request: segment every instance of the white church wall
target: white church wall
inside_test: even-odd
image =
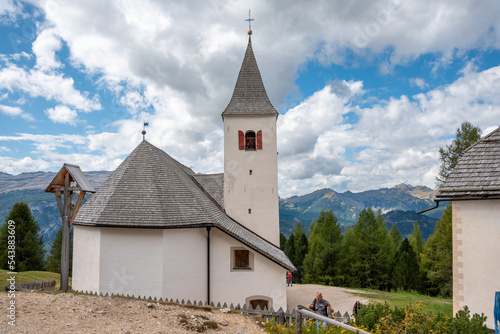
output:
[[[498,257],[500,253],[500,244],[499,240],[500,232],[500,200],[477,200],[473,201],[453,201],[453,260],[454,264],[453,283],[453,314],[467,305],[472,313],[484,313],[487,317],[487,323],[488,328],[494,328],[494,317],[493,312],[495,291],[500,289],[500,269]]]
[[[139,296],[144,297],[161,297],[162,289],[163,243],[163,231],[154,229],[105,228],[101,228],[101,248],[100,275],[101,289],[102,293],[109,293]]]
[[[279,210],[278,187],[277,156],[276,115],[266,116],[224,116],[224,197],[226,214],[274,244],[279,246]],[[262,130],[262,139],[263,143],[262,150],[239,150],[238,139],[238,131],[245,132],[249,130],[257,131]]]
[[[164,298],[176,300],[205,301],[207,297],[207,232],[205,228],[190,228],[186,229],[167,229],[163,231],[163,251],[164,255],[163,264],[163,280],[162,293]]]
[[[272,307],[277,310],[281,307],[286,311],[286,269],[268,259],[234,239],[218,229],[212,229],[211,258],[211,301],[231,304],[230,303],[243,305],[249,297],[256,296],[265,296],[272,299]],[[253,270],[231,271],[231,247],[241,247],[249,250],[254,254]]]
[[[94,292],[99,293],[100,253],[100,228],[88,227],[86,226],[74,225],[73,240],[72,282],[72,290]]]

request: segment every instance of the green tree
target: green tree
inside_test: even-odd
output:
[[[387,288],[390,283],[390,268],[393,261],[393,253],[391,241],[388,235],[386,225],[380,210],[375,214],[371,208],[362,210],[355,225],[353,227],[352,231],[348,229],[344,235],[344,244],[342,252],[343,256],[343,263],[341,273],[341,277],[348,286],[381,289]]]
[[[283,252],[284,251],[287,240],[287,239],[283,233],[280,233],[280,248]]]
[[[463,155],[466,149],[478,141],[481,137],[482,132],[480,128],[474,126],[468,122],[463,122],[456,132],[456,137],[451,144],[439,149],[440,158],[441,164],[439,173],[436,179],[438,186],[442,185],[459,160]]]
[[[58,273],[60,273],[61,256],[62,236],[62,226],[58,231],[56,236],[51,245],[51,247],[47,261],[47,271]],[[69,260],[69,276],[72,277],[72,271],[73,237],[73,230],[70,230],[70,244],[69,253],[70,251]]]
[[[389,231],[389,238],[391,242],[392,250],[393,248],[393,250],[394,255],[399,248],[402,242],[402,236],[399,230],[394,223]]]
[[[419,274],[420,270],[417,255],[407,238],[405,238],[395,255],[394,264],[392,274],[392,287],[396,289],[402,289],[406,291],[416,290],[418,286],[420,276]]]
[[[422,234],[421,230],[420,230],[418,221],[415,221],[413,225],[413,230],[409,241],[415,252],[418,258],[420,258],[420,255],[423,253],[424,245]]]
[[[329,285],[333,285],[338,283],[337,279],[342,239],[341,229],[336,217],[333,215],[332,210],[326,211],[322,210],[318,218],[312,222],[310,229],[310,233],[308,246],[308,250],[303,263],[304,273],[304,282],[309,283],[313,283]]]
[[[308,239],[302,225],[299,220],[294,228],[293,235],[294,235],[295,247],[294,262],[293,263],[297,269],[297,271],[293,277],[294,282],[301,283],[304,275],[303,264],[306,255],[308,250]]]
[[[28,205],[22,201],[14,204],[11,210],[7,216],[4,223],[0,229],[0,262],[3,269],[20,272],[22,271],[41,270],[45,270],[44,255],[44,245],[42,237],[40,235],[40,227],[34,218]],[[16,263],[13,269],[7,264],[12,258],[8,252],[9,238],[11,235],[15,235],[15,254],[13,258]],[[11,220],[16,225],[14,230],[9,230],[9,223]],[[9,231],[15,231],[10,235]]]
[[[292,263],[296,262],[295,261],[295,237],[293,233],[292,233],[287,240],[284,250],[285,253]]]
[[[452,209],[451,205],[445,209],[441,220],[436,223],[433,234],[429,238],[425,245],[422,260],[422,267],[426,270],[430,283],[434,286],[434,290],[428,291],[432,294],[438,294],[444,297],[450,297],[452,294],[453,252],[452,235]]]

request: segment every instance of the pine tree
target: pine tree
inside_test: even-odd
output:
[[[61,256],[62,236],[62,226],[58,231],[56,236],[51,245],[51,248],[49,254],[47,266],[47,271],[58,273],[60,273]],[[72,271],[73,237],[73,230],[70,230],[70,244],[69,253],[70,251],[69,260],[69,276],[72,277]]]
[[[396,289],[402,289],[406,291],[416,290],[418,286],[420,277],[419,273],[420,271],[417,256],[407,237],[405,238],[395,255],[394,264],[392,274],[392,287]]]
[[[428,291],[432,294],[437,293],[444,297],[448,297],[452,295],[453,254],[452,231],[452,209],[451,205],[445,209],[441,220],[436,223],[433,234],[429,238],[425,246],[422,261],[422,266],[426,271],[431,284],[436,288]]]
[[[361,287],[361,282],[355,272],[354,273],[355,268],[352,261],[357,261],[358,258],[357,253],[357,241],[351,226],[347,226],[343,236],[341,251],[341,257],[339,269],[339,277],[340,285],[344,286],[355,287]]]
[[[401,233],[394,223],[389,231],[389,238],[391,242],[391,246],[394,254],[396,253],[400,246],[402,242],[402,237]]]
[[[285,245],[285,247],[284,251],[287,256],[293,264],[296,262],[295,255],[296,257],[295,244],[295,237],[293,232],[289,237]]]
[[[28,205],[22,202],[17,202],[13,207],[6,218],[5,222],[0,229],[0,257],[1,267],[6,270],[22,272],[20,271],[45,270],[44,255],[44,245],[42,236],[40,236],[40,227],[34,218]],[[9,256],[8,250],[9,230],[9,221],[15,222],[15,255],[14,257],[15,265],[14,269],[8,266]]]
[[[390,267],[393,260],[393,254],[391,242],[387,232],[386,225],[380,210],[379,210],[376,216],[371,208],[361,210],[357,222],[349,233],[343,236],[350,243],[343,252],[344,257],[342,273],[342,277],[346,280],[350,286],[357,287],[384,289],[388,287],[390,283]]]
[[[463,155],[466,149],[478,141],[481,137],[482,132],[480,128],[474,126],[468,122],[463,122],[456,132],[456,137],[451,144],[439,149],[440,158],[441,164],[439,173],[436,179],[438,186],[442,185],[459,160]]]
[[[420,256],[423,252],[424,247],[424,243],[422,237],[422,233],[419,227],[419,225],[418,221],[415,221],[413,226],[413,230],[409,240],[411,245],[416,253],[418,258],[420,258]]]
[[[283,233],[280,233],[280,248],[283,252],[284,251],[287,240],[287,239]]]
[[[342,235],[339,223],[331,210],[326,211],[322,210],[318,218],[311,223],[308,251],[304,260],[304,282],[331,285],[336,284],[337,279],[340,255],[340,251],[342,240]]]
[[[299,221],[294,228],[293,232],[295,244],[294,266],[297,268],[297,272],[295,274],[293,278],[294,282],[301,283],[304,275],[303,264],[306,255],[308,250],[308,240],[305,231],[302,226],[301,222]]]

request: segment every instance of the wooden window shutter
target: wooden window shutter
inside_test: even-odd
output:
[[[249,268],[250,265],[249,260],[249,251],[247,250],[235,250],[234,253],[235,260],[234,267],[237,268]]]
[[[238,131],[239,145],[239,150],[244,150],[245,148],[245,137],[243,131]]]
[[[262,149],[262,130],[259,130],[257,133],[257,147],[255,148],[259,149]]]

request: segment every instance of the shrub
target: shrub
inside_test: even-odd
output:
[[[482,315],[475,314],[471,317],[470,312],[467,306],[461,311],[457,312],[455,318],[451,318],[438,313],[434,313],[426,309],[422,302],[407,305],[404,309],[396,307],[392,310],[387,303],[383,304],[371,304],[362,307],[356,318],[356,322],[357,326],[364,326],[375,333],[431,333],[438,334],[475,333],[490,333],[485,324],[486,318],[483,313]]]

